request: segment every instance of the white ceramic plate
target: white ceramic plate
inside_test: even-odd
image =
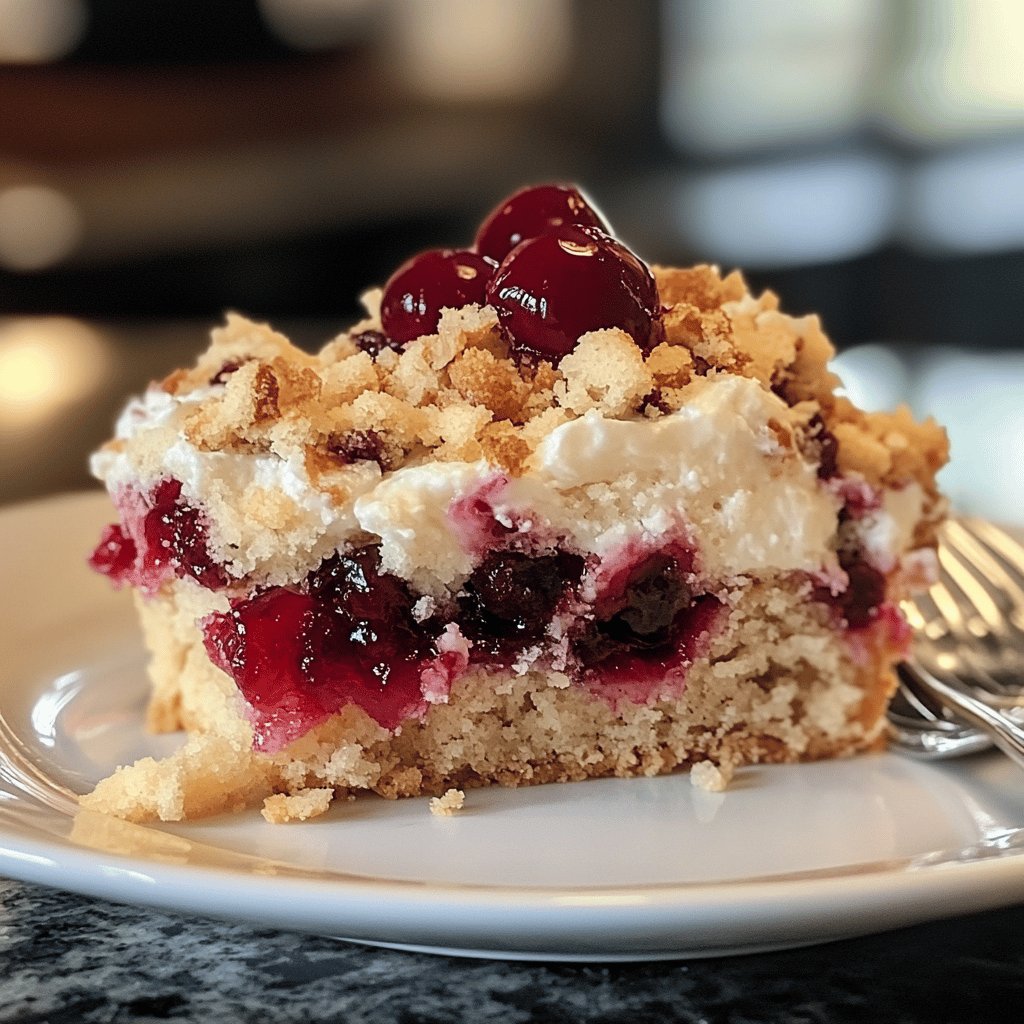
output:
[[[469,792],[464,812],[448,819],[430,816],[425,799],[388,802],[371,797],[336,805],[327,817],[301,826],[271,827],[255,812],[179,826],[141,827],[78,810],[74,798],[119,763],[172,749],[177,738],[147,736],[140,726],[146,691],[144,660],[128,598],[88,571],[84,560],[109,514],[105,496],[88,493],[9,508],[0,517],[0,873],[109,899],[391,945],[475,955],[563,959],[645,959],[734,953],[829,940],[1024,900],[1024,774],[993,753],[937,766],[880,754],[846,762],[742,771],[725,795],[695,790],[685,776]]]

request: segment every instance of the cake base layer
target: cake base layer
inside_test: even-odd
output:
[[[595,692],[557,672],[471,668],[454,683],[448,703],[432,705],[422,720],[410,720],[392,734],[352,704],[275,755],[255,751],[247,707],[233,682],[209,661],[197,622],[213,597],[183,580],[153,598],[138,600],[155,682],[149,725],[158,732],[184,727],[192,733],[181,749],[161,763],[148,758],[116,772],[82,800],[85,807],[135,821],[187,819],[287,797],[292,809],[274,820],[313,816],[326,810],[331,792],[347,795],[368,789],[390,799],[495,784],[516,786],[608,776],[651,776],[707,762],[726,767],[846,756],[880,744],[884,709],[893,688],[892,667],[903,652],[899,637],[885,614],[857,631],[838,631],[829,606],[811,599],[811,583],[791,576],[737,584],[722,592],[723,607],[704,654],[695,660],[669,698],[641,704]]]

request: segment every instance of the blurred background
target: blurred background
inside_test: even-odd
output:
[[[850,394],[872,408],[903,400],[949,424],[956,458],[944,484],[960,508],[1024,524],[1024,4],[1017,0],[145,0],[0,0],[0,503],[88,485],[84,455],[105,437],[124,395],[194,356],[226,308],[271,321],[312,347],[358,316],[357,296],[420,247],[469,244],[478,220],[518,185],[554,179],[581,183],[626,242],[651,262],[711,261],[744,268],[753,286],[775,288],[791,313],[818,311],[838,346]]]

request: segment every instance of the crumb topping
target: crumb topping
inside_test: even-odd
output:
[[[370,460],[386,471],[427,460],[462,461],[488,460],[514,476],[522,473],[531,454],[555,427],[594,410],[612,419],[656,418],[677,411],[685,400],[684,388],[695,376],[737,375],[753,379],[782,398],[792,409],[797,436],[779,439],[821,458],[822,427],[834,440],[838,472],[859,475],[872,487],[900,487],[916,481],[938,505],[933,474],[948,458],[946,433],[933,421],[915,422],[906,407],[891,413],[864,413],[835,393],[839,380],[826,366],[834,351],[815,316],[793,317],[782,313],[773,292],[752,296],[737,270],[724,277],[712,266],[685,269],[653,268],[663,306],[664,339],[646,355],[622,329],[588,332],[560,363],[512,358],[492,307],[472,305],[443,311],[437,331],[394,349],[381,332],[378,290],[363,296],[369,316],[310,356],[268,327],[231,313],[193,369],[172,373],[160,386],[172,395],[191,397],[184,435],[200,450],[210,452],[272,452],[283,458],[299,455],[325,487],[337,486],[337,470]]]

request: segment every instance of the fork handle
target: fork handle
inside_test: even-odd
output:
[[[904,663],[903,668],[923,691],[944,707],[988,734],[996,746],[1024,769],[1024,729],[1006,716],[975,697],[966,693],[934,675],[916,663]]]

